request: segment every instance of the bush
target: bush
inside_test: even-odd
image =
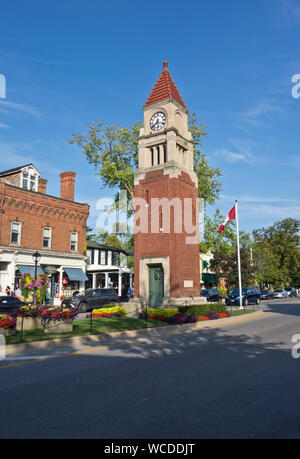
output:
[[[179,313],[179,312],[178,308],[167,309],[149,308],[147,310],[147,314],[148,318],[163,320],[174,317],[175,315]]]
[[[215,320],[219,318],[218,313],[215,311],[209,311],[207,315],[208,319],[211,320]]]
[[[207,304],[201,305],[197,305],[183,306],[179,308],[179,312],[189,314],[196,317],[201,316],[206,316],[210,311],[214,311],[220,313],[225,313],[226,311],[226,306],[222,304],[216,303],[211,305]]]

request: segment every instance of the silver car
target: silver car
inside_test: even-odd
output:
[[[282,289],[277,289],[275,290],[274,290],[273,294],[273,298],[287,298],[288,296],[288,292],[286,290]]]

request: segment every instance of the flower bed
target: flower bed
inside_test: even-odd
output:
[[[14,318],[5,314],[0,314],[0,328],[8,329],[10,328],[14,328],[16,323]]]
[[[92,317],[95,318],[103,318],[120,317],[124,317],[126,316],[126,312],[124,308],[119,306],[114,306],[116,307],[104,308],[94,309],[92,312]]]
[[[16,332],[15,328],[16,322],[15,318],[12,317],[4,314],[0,314],[0,334],[5,336],[9,336],[15,334]]]
[[[35,329],[43,327],[42,326],[42,324],[41,319],[39,313],[39,309],[37,306],[29,305],[23,305],[25,306],[21,306],[15,311],[16,317],[16,328],[18,331],[23,330],[31,330]]]
[[[39,309],[37,306],[29,305],[23,305],[25,306],[20,306],[16,311],[16,316],[19,317],[24,317],[29,318],[27,317],[33,318],[37,318],[39,314]]]
[[[73,319],[79,314],[78,310],[74,308],[50,307],[45,307],[40,310],[40,316],[45,333],[69,333],[73,331]]]
[[[79,313],[77,309],[73,308],[52,307],[46,308],[48,307],[45,307],[39,310],[39,316],[41,317],[43,324],[47,323],[48,322],[59,322],[67,320],[73,320],[78,314]]]
[[[223,311],[216,306],[216,309],[220,309],[220,312],[212,310],[208,310],[202,306],[190,306],[192,307],[180,308],[159,309],[157,308],[149,308],[141,314],[140,313],[140,318],[149,319],[155,319],[163,321],[174,324],[178,324],[195,323],[200,321],[211,320],[215,320],[221,318],[229,317],[228,313]]]

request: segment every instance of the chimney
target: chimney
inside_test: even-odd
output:
[[[46,179],[40,178],[39,177],[38,184],[38,192],[45,194],[46,194],[46,186],[48,181]]]
[[[74,201],[74,191],[75,179],[76,173],[74,172],[68,171],[60,174],[61,180],[61,188],[60,197],[67,200]]]

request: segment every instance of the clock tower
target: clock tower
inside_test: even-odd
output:
[[[164,62],[162,72],[152,90],[143,108],[144,114],[144,127],[140,130],[138,166],[134,179],[135,237],[134,255],[135,259],[135,297],[144,300],[152,307],[162,305],[178,305],[185,302],[194,303],[204,302],[200,295],[200,280],[198,202],[198,180],[193,167],[193,147],[192,136],[188,128],[188,111],[178,90],[169,72],[167,62]]]

